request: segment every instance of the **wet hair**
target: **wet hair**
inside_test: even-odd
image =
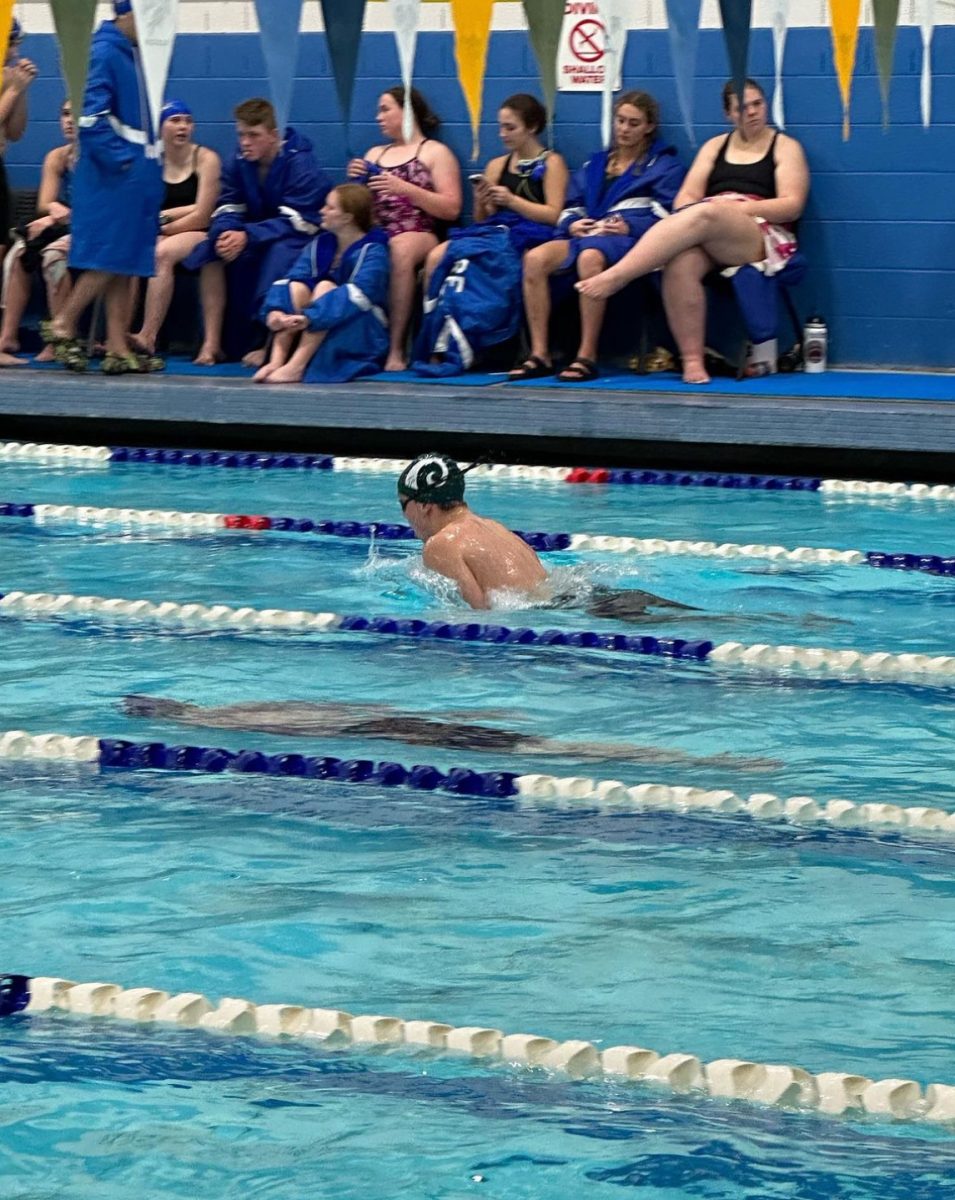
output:
[[[429,137],[434,135],[440,126],[442,120],[431,108],[427,100],[417,89],[412,87],[410,92],[411,106],[416,122],[423,133]],[[382,93],[392,97],[400,107],[404,108],[405,100],[405,89],[403,85],[396,85]]]
[[[269,100],[259,97],[255,97],[242,102],[234,109],[233,116],[236,121],[251,126],[264,126],[271,130],[275,130],[277,125],[274,107]]]
[[[721,94],[723,109],[724,113],[729,113],[731,99],[737,96],[737,86],[735,80],[731,79],[724,84]],[[758,82],[750,78],[744,79],[744,89],[751,88],[759,92],[760,96],[765,100],[766,96],[764,89]]]
[[[518,115],[525,126],[538,135],[547,127],[547,113],[542,103],[534,96],[524,93],[517,93],[500,102],[499,109],[510,109]]]
[[[350,215],[359,229],[366,233],[371,229],[374,221],[373,194],[364,184],[350,183],[337,184],[334,189],[341,209]]]
[[[628,105],[637,109],[643,114],[648,122],[656,129],[659,125],[659,117],[660,109],[658,101],[649,93],[639,90],[634,90],[625,93],[618,98],[613,107],[614,115],[618,112],[622,106]]]

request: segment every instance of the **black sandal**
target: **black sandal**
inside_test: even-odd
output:
[[[531,354],[516,368],[508,373],[508,381],[515,381],[528,380],[547,377],[553,375],[554,369],[552,365],[545,362],[541,357]]]
[[[588,358],[577,357],[555,377],[561,382],[574,383],[588,382],[599,377],[599,372],[596,362]]]

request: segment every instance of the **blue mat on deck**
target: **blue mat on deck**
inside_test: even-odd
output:
[[[448,376],[423,376],[409,370],[398,372],[383,372],[355,382],[372,382],[376,384],[389,383],[415,384],[478,387],[504,383],[507,379],[506,371],[493,373],[473,372]]]

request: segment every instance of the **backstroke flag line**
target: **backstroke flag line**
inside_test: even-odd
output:
[[[789,0],[775,0],[772,17],[772,25],[774,60],[774,87],[772,105],[772,117],[774,125],[780,129],[785,129],[785,122],[782,69],[783,65],[788,24]]]
[[[848,140],[850,127],[849,114],[852,80],[854,71],[858,36],[860,0],[829,0],[830,6],[832,39],[839,86],[843,104],[843,139]]]
[[[744,85],[748,70],[748,57],[752,0],[719,0],[719,5],[724,36],[730,68],[730,77],[735,83],[740,105],[742,105]]]
[[[620,68],[626,43],[627,29],[624,14],[624,0],[601,0],[601,15],[605,29],[604,46],[604,75],[602,92],[601,121],[602,145],[607,146],[611,145],[612,127],[613,95],[615,82],[620,74]]]
[[[537,61],[544,101],[549,119],[553,119],[557,74],[557,59],[566,0],[521,0],[528,27],[531,44]]]
[[[889,95],[899,9],[899,0],[873,0],[874,29],[878,70],[883,113],[883,127],[887,128],[889,124]]]
[[[931,120],[932,90],[931,54],[934,20],[935,0],[920,0],[918,8],[923,54],[920,84],[920,103],[923,126],[928,127]]]
[[[416,43],[420,11],[420,0],[389,0],[391,15],[394,27],[400,65],[402,81],[405,91],[403,133],[406,140],[411,140],[414,119],[411,101],[411,92]]]
[[[352,100],[365,6],[365,0],[320,0],[328,54],[340,104],[346,148],[351,151],[349,130]]]
[[[494,0],[451,0],[451,11],[455,34],[455,56],[459,81],[468,107],[472,130],[472,159],[476,159],[479,151],[479,130],[482,108],[482,99],[491,19]]]
[[[170,62],[177,29],[178,0],[132,0],[132,6],[136,19],[137,38],[154,134],[158,146],[160,115],[163,104]]]
[[[255,7],[272,102],[275,109],[278,129],[283,133],[288,124],[298,56],[299,38],[303,0],[255,0]]]
[[[696,66],[699,26],[700,0],[666,0],[667,21],[672,65],[680,109],[691,143],[697,144],[693,124],[693,95]]]
[[[60,50],[61,69],[72,105],[72,111],[78,117],[82,112],[84,91],[87,76],[92,32],[98,0],[50,0],[53,19]]]

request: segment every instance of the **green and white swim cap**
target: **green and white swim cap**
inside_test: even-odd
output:
[[[421,503],[454,503],[463,501],[465,486],[464,472],[453,458],[437,453],[426,453],[415,458],[404,470],[398,479],[397,488],[400,495]]]

